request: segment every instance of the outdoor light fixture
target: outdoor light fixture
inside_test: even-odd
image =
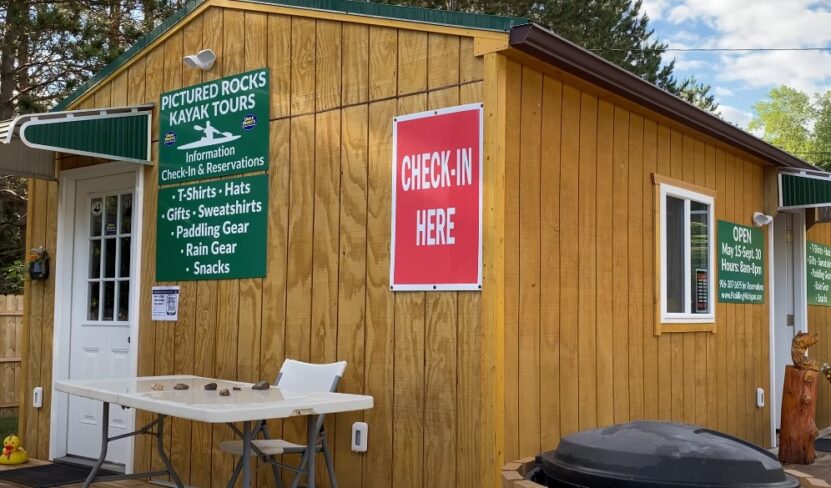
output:
[[[765,226],[769,224],[773,221],[773,217],[760,212],[754,212],[753,217],[753,222],[756,227],[761,227]]]
[[[210,49],[205,49],[198,52],[197,54],[184,56],[183,60],[186,65],[192,68],[198,68],[204,71],[209,71],[213,66],[216,60],[216,54]]]

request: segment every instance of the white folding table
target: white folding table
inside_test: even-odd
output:
[[[102,431],[102,444],[100,456],[84,484],[85,488],[95,481],[147,477],[168,474],[178,487],[184,487],[163,448],[164,419],[169,416],[207,423],[227,423],[243,440],[243,488],[249,487],[251,478],[250,457],[252,449],[257,450],[251,443],[256,431],[251,425],[259,420],[307,416],[307,436],[308,462],[306,468],[309,486],[314,488],[316,435],[315,417],[320,415],[373,408],[372,396],[325,392],[292,392],[273,387],[267,390],[252,390],[250,383],[239,382],[185,375],[96,380],[63,380],[55,382],[55,389],[65,393],[103,402]],[[159,456],[165,466],[165,471],[148,472],[95,478],[105,459],[109,442],[139,434],[155,436]],[[156,419],[136,431],[110,438],[108,430],[110,404],[143,410],[156,414]],[[179,383],[189,385],[187,390],[175,390],[173,386]],[[217,383],[217,390],[204,390],[207,383]],[[218,390],[229,389],[230,396],[220,396]],[[243,430],[236,429],[235,422],[243,422]],[[152,390],[153,385],[161,385],[164,389]]]

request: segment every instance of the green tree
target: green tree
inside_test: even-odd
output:
[[[813,138],[810,150],[812,161],[816,164],[827,169],[831,169],[831,90],[821,95],[817,95],[815,100],[816,116],[814,125],[812,129]]]
[[[698,82],[693,76],[680,81],[674,76],[675,60],[664,64],[663,56],[668,46],[655,38],[654,29],[649,28],[649,18],[642,10],[642,0],[546,0],[542,3],[530,3],[527,16],[573,42],[590,50],[611,62],[705,110],[716,113],[719,106],[710,92],[711,86]]]
[[[708,111],[716,115],[720,115],[719,105],[711,91],[711,86],[707,84],[699,82],[694,76],[690,76],[679,83],[670,91],[686,101],[706,111]]]
[[[592,51],[606,59],[663,88],[675,88],[676,83],[672,75],[674,63],[663,64],[661,57],[667,46],[654,38],[654,31],[649,28],[649,18],[641,12],[641,0],[637,0],[633,3],[629,0],[547,0],[542,3],[528,3],[529,8],[526,15],[533,20],[549,28],[558,34]]]
[[[32,0],[0,0],[0,119],[10,117],[15,114],[44,111],[114,59],[139,38],[183,4],[185,0],[62,0],[54,1]]]
[[[753,105],[754,116],[747,128],[753,132],[761,133],[762,139],[813,164],[826,168],[831,170],[831,91],[812,97],[808,94],[784,85],[771,89],[766,100],[761,100]]]
[[[0,176],[0,294],[17,294],[22,293],[22,277],[15,265],[17,261],[21,261],[24,257],[27,194],[26,181],[20,178],[9,176]]]

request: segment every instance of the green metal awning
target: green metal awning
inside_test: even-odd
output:
[[[797,172],[779,172],[779,209],[785,209],[814,208],[831,206],[831,173],[819,171],[801,171]]]
[[[151,160],[151,117],[153,104],[129,107],[90,109],[62,112],[54,112],[23,115],[0,123],[0,169],[0,173],[12,174],[29,177],[56,179],[55,153],[82,155],[111,160],[148,164]]]

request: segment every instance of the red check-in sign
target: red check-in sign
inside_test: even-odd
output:
[[[398,291],[445,290],[480,290],[482,282],[482,147],[483,113],[481,104],[473,104],[402,116],[394,118],[393,137],[391,252],[390,289]]]

